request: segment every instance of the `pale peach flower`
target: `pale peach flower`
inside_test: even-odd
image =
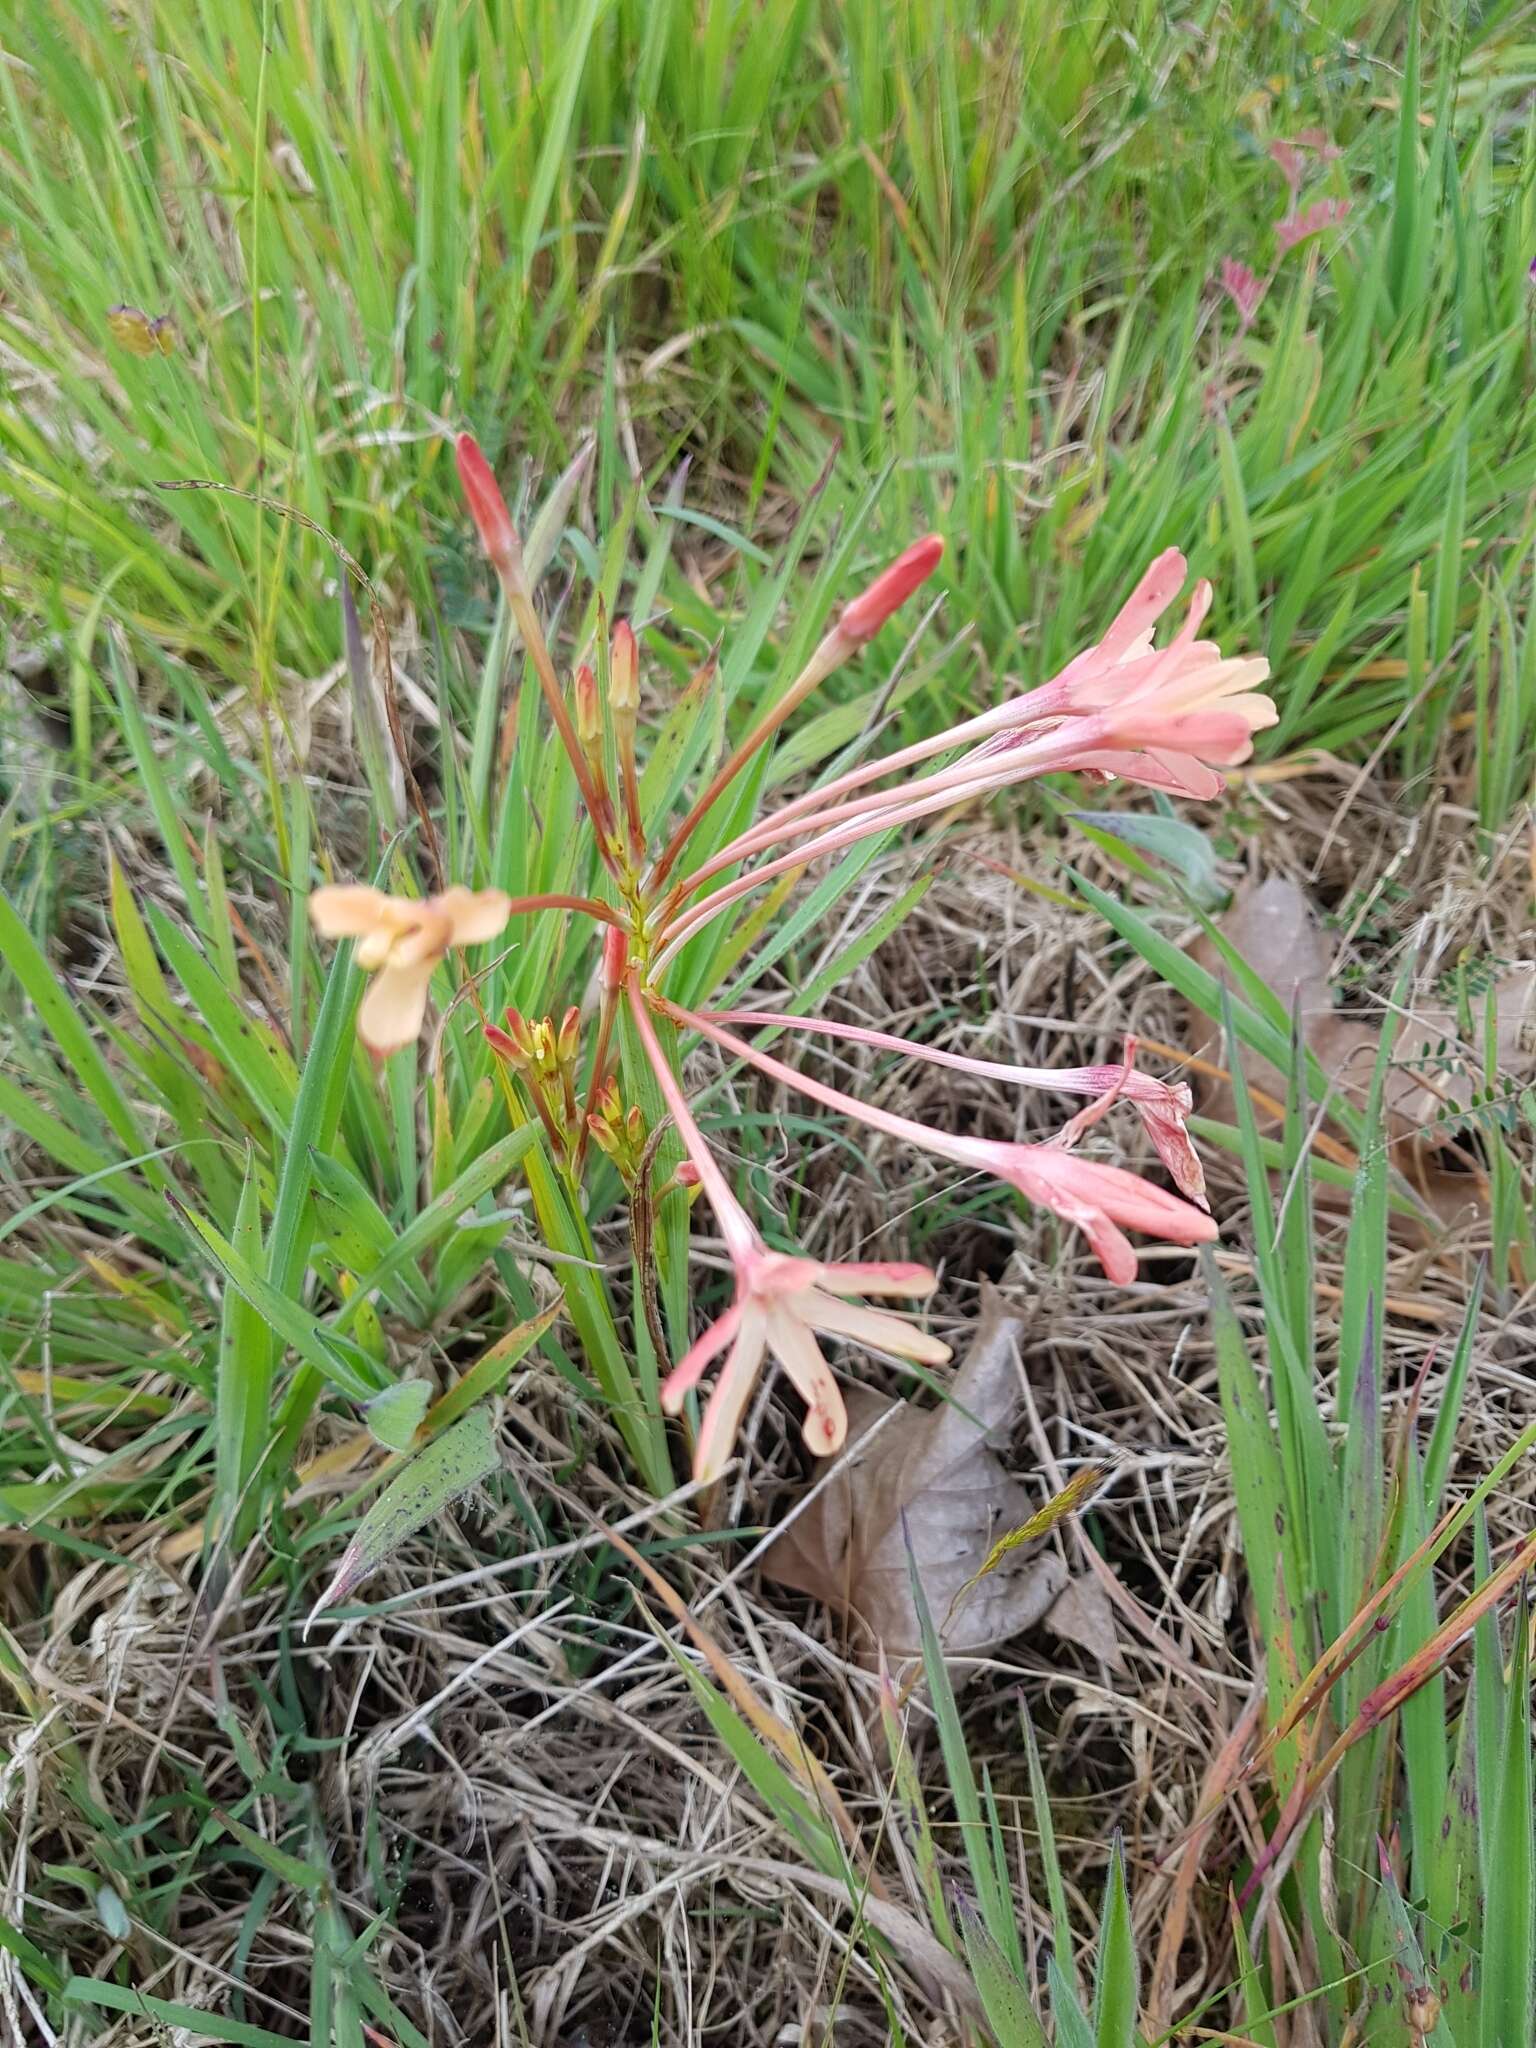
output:
[[[704,1412],[694,1458],[694,1476],[703,1483],[716,1479],[727,1463],[750,1393],[771,1353],[807,1405],[802,1440],[815,1455],[830,1456],[842,1448],[847,1434],[846,1406],[817,1339],[821,1334],[863,1344],[889,1355],[932,1365],[945,1363],[950,1347],[896,1315],[847,1298],[859,1294],[920,1299],[933,1291],[938,1281],[933,1271],[912,1262],[829,1263],[771,1251],[732,1192],[696,1122],[658,1040],[632,970],[628,993],[636,1029],[696,1175],[715,1214],[735,1275],[735,1298],[730,1308],[703,1332],[663,1381],[659,1392],[665,1412],[679,1414],[685,1397],[723,1350],[727,1352]]]
[[[356,963],[374,977],[358,1013],[357,1030],[365,1045],[381,1056],[400,1049],[417,1037],[423,1023],[431,976],[451,948],[482,943],[501,935],[513,911],[513,900],[501,890],[472,891],[458,884],[424,900],[392,896],[370,886],[356,884],[323,886],[310,896],[310,918],[322,938],[356,938]]]

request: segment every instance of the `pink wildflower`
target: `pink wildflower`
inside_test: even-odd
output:
[[[1036,1205],[1045,1207],[1084,1232],[1110,1280],[1127,1286],[1137,1275],[1136,1254],[1123,1232],[1131,1228],[1182,1246],[1208,1242],[1219,1234],[1213,1218],[1189,1202],[1146,1183],[1123,1169],[1079,1158],[1057,1143],[1016,1144],[943,1132],[871,1105],[800,1073],[708,1019],[662,1001],[665,1013],[787,1086],[886,1135],[1006,1182]]]
[[[1278,138],[1269,143],[1267,153],[1280,171],[1293,196],[1298,194],[1306,174],[1308,156],[1314,157],[1319,164],[1337,160],[1342,152],[1329,139],[1324,130],[1315,127],[1300,131],[1292,141]]]
[[[1209,798],[1222,787],[1217,768],[1236,766],[1251,755],[1254,732],[1277,722],[1273,700],[1252,688],[1269,673],[1263,658],[1226,659],[1215,644],[1195,637],[1212,601],[1209,583],[1196,585],[1183,626],[1165,648],[1153,647],[1154,626],[1185,580],[1185,558],[1172,548],[1154,561],[1104,636],[1044,686],[881,763],[843,775],[824,789],[785,805],[733,840],[678,884],[660,966],[687,938],[739,897],[821,855],[1036,776],[1066,770],[1115,775],[1187,796]],[[970,738],[982,741],[949,766],[871,794],[854,795],[866,782]],[[806,842],[726,882],[686,910],[681,900],[719,872],[788,838]]]
[[[1123,1065],[1062,1069],[1034,1068],[965,1055],[875,1029],[816,1017],[793,1017],[770,1011],[733,1010],[703,1012],[710,1022],[725,1025],[761,1025],[852,1042],[914,1058],[987,1079],[1092,1098],[1091,1108],[1073,1118],[1055,1142],[1069,1144],[1114,1101],[1122,1099],[1133,1105],[1162,1161],[1182,1194],[1198,1203],[1205,1204],[1205,1176],[1186,1127],[1194,1103],[1187,1084],[1165,1082],[1134,1068],[1135,1039],[1128,1039]]]
[[[707,1483],[721,1474],[764,1359],[772,1352],[807,1405],[803,1436],[808,1449],[820,1456],[835,1454],[847,1438],[847,1409],[816,1338],[827,1335],[859,1342],[895,1356],[938,1366],[950,1358],[948,1346],[893,1314],[844,1298],[858,1293],[913,1298],[932,1293],[937,1276],[917,1263],[829,1263],[771,1252],[736,1199],[700,1132],[657,1039],[634,976],[628,990],[636,1027],[683,1142],[714,1212],[735,1271],[733,1305],[697,1339],[662,1384],[661,1399],[667,1413],[678,1414],[686,1395],[721,1351],[727,1354],[705,1410],[695,1454],[694,1477]]]
[[[1265,284],[1250,267],[1227,257],[1222,260],[1220,268],[1220,281],[1222,288],[1232,302],[1238,313],[1241,328],[1245,330],[1251,323],[1265,292]]]
[[[1304,174],[1304,164],[1301,150],[1293,143],[1283,139],[1276,139],[1269,142],[1267,154],[1277,167],[1293,195],[1299,194]]]
[[[1345,199],[1322,199],[1314,202],[1303,210],[1289,214],[1279,222],[1275,230],[1277,249],[1283,255],[1306,240],[1343,221],[1350,213],[1350,202]]]

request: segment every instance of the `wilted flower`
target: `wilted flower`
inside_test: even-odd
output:
[[[794,1017],[771,1011],[734,1010],[702,1012],[708,1022],[723,1025],[760,1025],[857,1043],[1003,1083],[1090,1097],[1090,1108],[1077,1114],[1057,1136],[1056,1143],[1071,1143],[1115,1101],[1124,1100],[1136,1110],[1161,1160],[1183,1195],[1202,1205],[1205,1200],[1204,1173],[1186,1127],[1194,1102],[1187,1084],[1166,1082],[1135,1070],[1136,1040],[1127,1039],[1123,1064],[1063,1069],[1036,1068],[961,1054],[871,1028],[818,1017]]]
[[[322,938],[357,938],[356,963],[375,976],[358,1014],[357,1029],[364,1043],[378,1054],[388,1054],[407,1044],[420,1033],[432,973],[452,947],[482,943],[501,935],[512,913],[514,900],[498,889],[475,892],[459,885],[422,900],[392,896],[366,885],[331,885],[315,890],[308,901],[312,922]]]

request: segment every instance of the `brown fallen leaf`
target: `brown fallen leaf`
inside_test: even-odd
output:
[[[1089,1573],[1071,1579],[1042,1619],[1046,1628],[1061,1639],[1087,1651],[1114,1674],[1125,1670],[1125,1660],[1117,1627],[1113,1602],[1101,1581]]]
[[[1486,1183],[1475,1151],[1445,1121],[1472,1107],[1474,1091],[1483,1085],[1483,1048],[1464,1045],[1455,1011],[1442,1004],[1417,1002],[1400,1025],[1384,1090],[1394,1161],[1444,1223],[1458,1221],[1486,1200]],[[1320,920],[1301,888],[1284,877],[1240,888],[1220,925],[1222,935],[1298,1017],[1304,1039],[1323,1071],[1347,1099],[1363,1106],[1369,1088],[1381,1027],[1380,1019],[1342,1014],[1334,1008],[1329,945]],[[1506,974],[1495,986],[1495,1056],[1505,1078],[1524,1081],[1536,1071],[1536,972],[1526,967]],[[1270,1063],[1244,1046],[1241,1054],[1243,1075],[1258,1095],[1284,1101],[1285,1079]],[[1224,1079],[1202,1090],[1201,1110],[1221,1122],[1234,1120],[1230,1084]],[[1191,947],[1191,957],[1220,980],[1227,970],[1214,945],[1202,935]],[[1193,1039],[1206,1038],[1199,1050],[1218,1063],[1225,1054],[1204,1013],[1193,1013]],[[1254,1102],[1260,1130],[1273,1131],[1278,1120],[1260,1099]],[[1320,1183],[1319,1198],[1334,1201],[1348,1198]]]
[[[1017,1344],[1024,1324],[989,1290],[973,1343],[939,1408],[920,1408],[861,1387],[848,1393],[851,1453],[845,1465],[764,1553],[764,1569],[773,1580],[822,1600],[853,1624],[860,1658],[872,1665],[881,1647],[892,1661],[919,1654],[919,1625],[909,1577],[908,1538],[926,1602],[951,1656],[979,1655],[1040,1620],[1066,1586],[1067,1570],[1055,1552],[1022,1546],[1003,1555],[986,1575],[976,1577],[994,1542],[1028,1521],[1039,1505],[998,1456],[1021,1398]],[[862,1454],[857,1445],[894,1406],[902,1410],[879,1429]]]

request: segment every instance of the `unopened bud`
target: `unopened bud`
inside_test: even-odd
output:
[[[457,437],[455,452],[460,482],[484,550],[503,583],[511,587],[523,581],[521,546],[513,523],[489,464],[472,436],[464,432]]]
[[[675,1171],[674,1178],[678,1185],[687,1188],[694,1188],[701,1184],[701,1175],[698,1167],[692,1160],[685,1160],[679,1163]]]
[[[486,1024],[484,1028],[484,1034],[487,1041],[499,1055],[515,1065],[520,1064],[522,1056],[512,1037],[500,1027],[494,1024]]]
[[[871,640],[890,617],[933,572],[944,553],[944,541],[938,534],[929,534],[911,545],[856,598],[845,607],[836,627],[843,639],[859,645]]]
[[[627,966],[628,952],[628,935],[621,927],[610,925],[605,928],[601,959],[601,981],[605,991],[615,994],[621,986]]]
[[[574,680],[575,711],[577,732],[584,751],[590,758],[600,753],[602,727],[601,714],[595,677],[590,667],[584,663],[577,669]]]
[[[612,633],[609,698],[610,706],[617,720],[627,720],[632,724],[638,713],[639,702],[638,679],[638,650],[634,633],[627,620],[619,620]]]
[[[557,1043],[557,1055],[562,1064],[574,1060],[579,1046],[580,1014],[578,1006],[571,1005],[561,1021]]]

